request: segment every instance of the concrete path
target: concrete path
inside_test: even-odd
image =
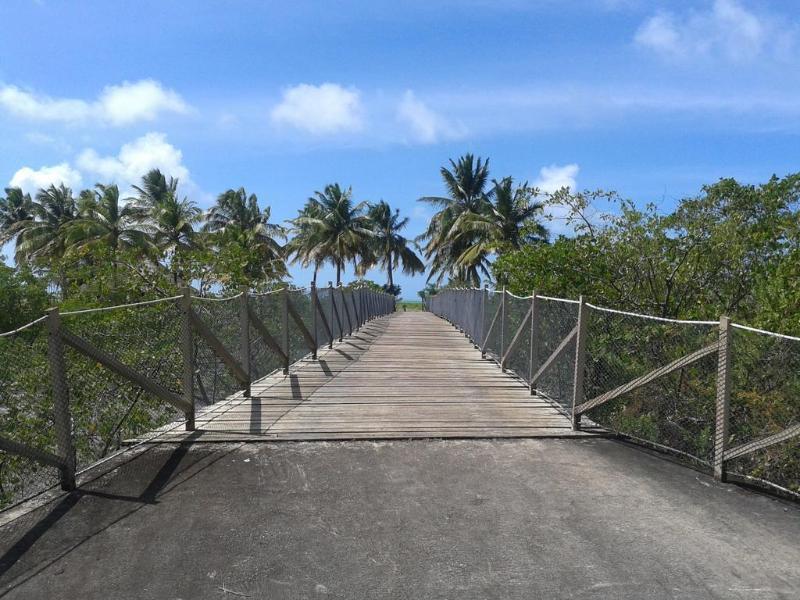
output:
[[[0,596],[5,598],[153,599],[329,598],[356,599],[396,598],[627,599],[710,598],[763,599],[800,597],[800,510],[796,506],[728,486],[663,459],[610,440],[592,439],[476,440],[158,445],[74,493],[0,528]]]

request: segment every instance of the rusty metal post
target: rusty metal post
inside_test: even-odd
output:
[[[193,389],[194,385],[194,375],[195,371],[193,333],[190,316],[191,306],[191,288],[187,286],[182,289],[182,296],[180,303],[182,323],[181,332],[181,349],[183,365],[182,387],[184,400],[188,403],[191,409],[185,413],[186,422],[185,427],[186,431],[195,431],[195,405]]]
[[[314,348],[312,352],[312,359],[317,359],[317,350],[319,346],[318,333],[318,300],[316,286],[315,282],[312,281],[310,285],[311,318],[311,332],[314,342]]]
[[[251,396],[251,384],[253,380],[250,362],[250,350],[248,302],[248,290],[246,286],[240,288],[239,306],[240,344],[240,364],[245,373],[247,374],[248,382],[243,391],[245,397]]]
[[[72,422],[69,404],[69,393],[64,356],[64,351],[60,333],[61,323],[58,307],[49,310],[47,319],[48,335],[48,358],[53,397],[53,414],[58,456],[64,461],[64,466],[61,470],[60,484],[63,490],[68,491],[75,489],[76,458],[72,434]]]
[[[288,307],[289,303],[289,291],[288,285],[283,288],[282,295],[282,348],[284,352],[284,357],[283,372],[285,375],[289,373],[290,353],[289,324],[289,311]]]

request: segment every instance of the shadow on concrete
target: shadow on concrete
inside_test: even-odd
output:
[[[189,452],[193,445],[193,441],[185,441],[178,444],[165,444],[172,450],[164,453],[162,444],[154,444],[128,458],[123,455],[116,460],[101,466],[93,478],[83,482],[76,490],[46,504],[0,528],[0,547],[6,548],[0,559],[0,598],[4,596],[99,534],[145,507],[157,504],[161,496],[186,483],[236,448],[220,454]],[[87,520],[85,513],[70,519],[71,512],[80,507],[92,514],[93,518]],[[36,557],[26,562],[26,555],[36,546]],[[6,538],[19,535],[15,542]],[[147,478],[155,469],[155,474]]]

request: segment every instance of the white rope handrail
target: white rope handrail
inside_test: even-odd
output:
[[[23,331],[43,321],[47,318],[47,314],[33,321],[19,327],[13,330],[0,334],[0,338],[14,335]]]
[[[170,297],[119,305],[76,310],[70,311],[66,311],[59,313],[63,316],[69,316],[89,313],[110,311],[118,309],[128,308],[132,308],[176,300],[183,297],[179,295]]]
[[[546,296],[537,294],[537,299],[542,299],[552,301],[568,303],[574,304],[578,304],[581,302],[578,300],[569,299],[554,297]]]
[[[586,303],[586,306],[599,311],[641,318],[663,322],[692,325],[702,325],[707,326],[714,325],[718,325],[719,321],[685,320],[676,319],[654,316],[608,308]]]
[[[795,341],[800,341],[800,337],[792,336],[769,331],[747,326],[735,323],[731,323],[731,326],[735,328],[757,333],[788,340]]]

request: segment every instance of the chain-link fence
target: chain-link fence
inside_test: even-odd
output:
[[[573,420],[575,428],[580,427],[582,419],[633,440],[674,453],[705,469],[712,469],[718,478],[744,478],[793,494],[800,493],[800,339],[732,324],[724,317],[718,321],[688,321],[641,315],[592,305],[583,301],[539,296],[519,297],[504,291],[469,289],[446,289],[425,300],[425,307],[463,330],[484,354],[528,383],[532,392],[547,399]]]
[[[167,430],[178,428],[194,429],[194,412],[237,394],[244,396],[250,392],[250,383],[305,357],[332,342],[320,316],[323,312],[329,322],[343,323],[333,332],[338,336],[349,334],[371,319],[394,311],[394,297],[361,287],[328,288],[320,293],[313,289],[288,288],[262,294],[243,293],[229,298],[193,297],[188,290],[181,296],[121,306],[58,313],[56,308],[43,318],[0,336],[0,509],[60,483],[66,490],[74,486],[75,475],[124,448],[127,443],[155,438]]]

